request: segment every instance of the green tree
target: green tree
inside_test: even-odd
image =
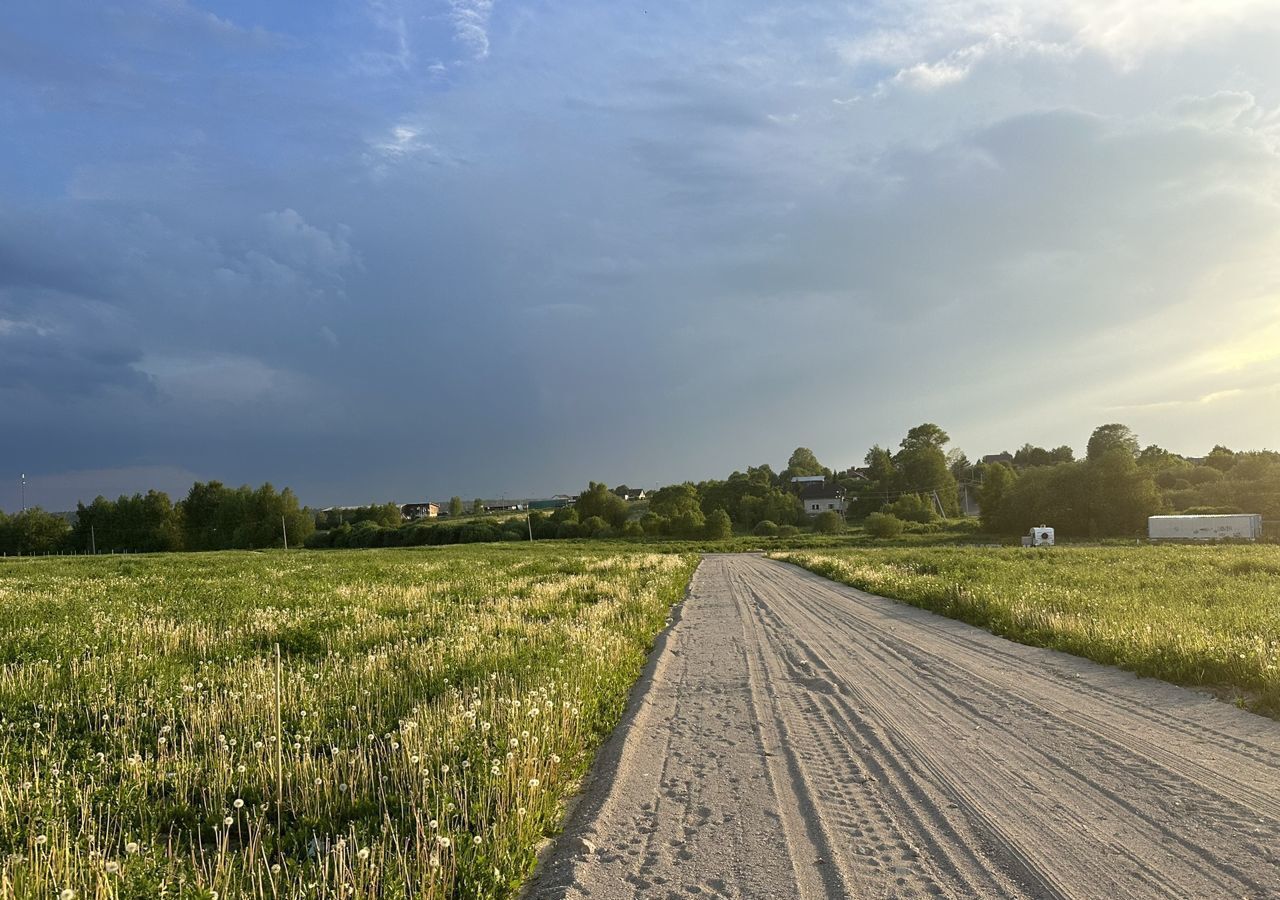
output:
[[[472,514],[477,515],[481,515],[485,513],[484,500],[478,497],[473,500],[472,507]]]
[[[828,534],[839,533],[845,529],[845,523],[843,518],[840,514],[833,510],[828,510],[820,513],[814,517],[813,524],[814,529],[817,533]]]
[[[881,486],[891,484],[897,474],[893,462],[893,455],[886,449],[876,444],[865,455],[864,461],[868,469],[868,477],[874,482]]]
[[[610,490],[605,483],[589,482],[588,489],[580,494],[575,504],[580,518],[583,522],[592,517],[599,517],[615,529],[621,529],[629,516],[629,508],[627,502]]]
[[[991,532],[999,532],[1000,512],[1005,497],[1014,483],[1017,477],[1012,469],[1003,464],[996,463],[982,466],[982,481],[978,493],[981,523],[984,530]]]
[[[651,512],[674,520],[677,516],[695,511],[702,517],[701,501],[696,486],[688,482],[660,488],[649,497],[649,508]]]
[[[871,514],[866,518],[865,526],[867,533],[876,538],[888,539],[900,536],[905,528],[904,523],[891,514],[876,512]]]
[[[63,517],[47,512],[39,507],[30,507],[25,510],[7,517],[0,516],[0,552],[9,555],[27,555],[57,552],[66,549],[70,533],[69,523]]]
[[[929,450],[941,451],[949,441],[949,436],[942,428],[932,423],[924,423],[909,430],[906,436],[899,444],[902,451]]]
[[[925,423],[910,430],[901,443],[901,449],[893,461],[896,472],[893,486],[896,490],[906,493],[936,493],[947,515],[957,515],[959,511],[959,500],[956,480],[950,469],[943,448],[949,437],[942,429],[931,423]]]
[[[1120,423],[1112,423],[1096,427],[1089,438],[1086,453],[1086,460],[1093,461],[1099,459],[1108,452],[1119,449],[1127,453],[1131,458],[1137,455],[1139,448],[1138,438],[1130,428]]]
[[[824,469],[811,449],[803,447],[799,447],[794,450],[789,459],[787,469],[788,477],[803,476],[811,476],[824,474]]]
[[[715,509],[706,517],[705,528],[705,537],[710,540],[723,540],[732,536],[732,523],[728,513],[721,509]]]
[[[1222,445],[1215,445],[1205,459],[1204,463],[1205,465],[1223,472],[1230,470],[1235,465],[1236,457],[1235,452]]]
[[[460,517],[463,513],[463,500],[458,496],[454,496],[449,500],[448,507],[448,513],[450,517],[455,518]]]

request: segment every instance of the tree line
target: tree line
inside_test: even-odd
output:
[[[1162,514],[1208,514],[1257,513],[1270,520],[1280,519],[1280,453],[1268,450],[1235,452],[1219,444],[1203,458],[1188,458],[1152,444],[1143,448],[1131,428],[1117,422],[1096,427],[1088,441],[1085,459],[1076,461],[1071,454],[1044,455],[1046,451],[1026,445],[1016,454],[976,467],[983,528],[995,534],[1021,533],[1039,524],[1051,524],[1066,536],[1087,537],[1145,535],[1147,516]]]
[[[313,512],[303,508],[290,488],[278,492],[269,482],[255,489],[248,486],[230,488],[216,481],[194,483],[186,498],[174,504],[166,493],[154,490],[110,500],[100,496],[88,505],[80,503],[68,518],[35,507],[13,515],[0,514],[0,552],[7,554],[153,552],[188,550],[259,549],[283,546],[287,538],[290,546],[301,546],[316,528]]]

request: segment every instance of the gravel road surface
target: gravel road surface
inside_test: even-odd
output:
[[[791,566],[744,554],[704,559],[675,623],[659,642],[624,722],[603,749],[563,834],[549,850],[525,895],[530,898],[811,898],[844,897],[1280,898],[1280,725],[1202,695],[1058,653],[1011,643],[975,628],[828,581]]]

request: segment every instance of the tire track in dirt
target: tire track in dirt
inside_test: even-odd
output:
[[[672,629],[662,639],[633,698],[632,711],[601,752],[583,797],[525,891],[530,898],[857,897],[1280,897],[1280,725],[1194,693],[1056,652],[1014,644],[972,627],[831,582],[788,565],[741,555],[706,557]]]

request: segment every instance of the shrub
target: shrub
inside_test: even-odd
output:
[[[813,525],[816,532],[824,534],[833,534],[841,532],[845,529],[845,524],[841,515],[833,510],[828,510],[820,513],[814,519]]]
[[[555,536],[560,539],[577,538],[582,536],[582,529],[579,523],[575,521],[565,521],[560,523]]]
[[[904,527],[903,521],[892,514],[884,513],[873,513],[866,519],[865,526],[867,533],[874,537],[885,539],[897,537],[902,534]]]
[[[800,529],[794,525],[789,524],[779,526],[777,530],[777,535],[780,537],[794,537],[800,533]]]
[[[893,503],[886,506],[883,511],[905,521],[924,523],[936,521],[938,516],[930,498],[917,494],[909,494],[901,497]]]
[[[753,531],[753,535],[769,537],[777,536],[779,532],[779,526],[771,520],[763,520],[757,523]]]
[[[715,509],[707,516],[705,526],[705,537],[710,540],[723,540],[732,536],[732,523],[728,513],[721,509]]]
[[[645,536],[645,531],[640,522],[634,521],[627,521],[622,530],[623,537],[636,538]]]
[[[590,516],[581,523],[582,536],[589,537],[602,537],[609,536],[603,532],[611,531],[609,524],[603,517],[597,516]]]

